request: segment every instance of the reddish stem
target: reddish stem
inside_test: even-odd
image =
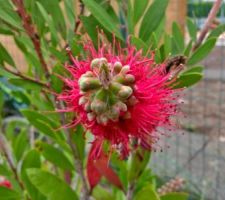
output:
[[[214,4],[211,10],[203,27],[201,31],[197,41],[196,42],[196,43],[193,48],[193,52],[194,51],[200,46],[208,32],[209,31],[212,24],[220,8],[220,6],[222,2],[222,0],[216,0],[214,3]]]
[[[38,35],[35,31],[34,25],[32,23],[31,16],[27,13],[24,5],[23,0],[12,0],[15,5],[17,9],[17,11],[23,23],[23,26],[26,32],[30,38],[34,46],[36,52],[40,61],[42,66],[45,73],[46,78],[49,78],[50,75],[49,72],[47,65],[45,61],[41,50],[41,46],[40,39]]]

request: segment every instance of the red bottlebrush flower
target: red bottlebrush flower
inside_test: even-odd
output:
[[[120,150],[122,156],[126,157],[132,147],[132,141],[144,148],[151,150],[154,143],[156,143],[161,134],[158,128],[166,128],[174,126],[171,116],[176,115],[178,102],[177,91],[171,88],[174,72],[168,72],[165,64],[155,64],[152,53],[150,56],[143,56],[141,51],[137,51],[134,47],[130,45],[126,48],[121,48],[117,45],[116,55],[114,51],[114,47],[103,45],[96,50],[90,41],[84,47],[87,54],[86,58],[79,60],[70,55],[74,65],[66,65],[66,67],[71,74],[72,78],[63,78],[66,86],[64,90],[58,97],[58,99],[66,102],[67,108],[63,111],[68,112],[76,112],[75,120],[69,125],[74,126],[81,122],[95,137],[99,141],[101,141],[92,155],[98,157],[103,141],[105,140],[109,141],[112,147]]]
[[[1,186],[6,187],[10,189],[12,188],[12,186],[10,182],[10,181],[7,180],[4,176],[0,176],[0,187],[3,187]]]

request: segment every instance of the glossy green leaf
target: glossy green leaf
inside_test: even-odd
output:
[[[75,1],[73,0],[64,0],[64,3],[67,17],[69,21],[70,26],[73,27],[75,26]]]
[[[189,68],[182,73],[183,74],[194,73],[192,72],[197,73],[202,73],[204,69],[204,67],[202,66],[195,66],[190,68]]]
[[[33,200],[44,200],[46,199],[36,188],[30,181],[28,176],[26,172],[27,169],[32,168],[40,168],[41,166],[41,161],[39,153],[35,150],[30,150],[25,156],[22,163],[21,172],[21,176],[23,183],[24,183],[27,190],[29,194],[32,199]]]
[[[187,44],[187,45],[185,49],[184,50],[183,54],[188,57],[190,55],[192,48],[193,43],[192,40]]]
[[[47,117],[43,114],[39,113],[35,111],[23,109],[24,110],[20,110],[21,112],[35,128],[43,133],[48,136],[57,140],[64,140],[65,138],[65,137],[62,132],[58,130],[56,131],[55,129],[59,128],[60,125],[56,122]]]
[[[42,142],[39,142],[35,145],[38,145],[38,149],[39,147],[42,154],[45,158],[45,159],[49,161],[55,165],[65,170],[71,170],[71,172],[74,168],[73,165],[70,161],[65,155],[62,150],[60,150],[52,145],[50,145],[46,143]]]
[[[27,172],[30,180],[40,192],[46,196],[50,200],[63,200],[68,199],[78,200],[78,198],[75,192],[75,191],[72,190],[69,185],[68,185],[63,181],[56,176],[48,172],[38,169],[28,169]]]
[[[41,90],[42,88],[42,86],[34,82],[28,80],[17,78],[16,78],[9,79],[9,82],[14,85],[20,87],[30,90]]]
[[[150,0],[134,0],[134,4],[133,6],[134,8],[133,19],[135,25],[140,19],[143,15],[148,5],[149,1]]]
[[[56,28],[55,30],[54,22],[51,16],[49,16],[47,12],[43,6],[38,2],[36,2],[37,6],[40,11],[40,12],[47,23],[48,23],[51,34],[51,38],[52,44],[56,46],[58,42],[58,37],[56,33],[57,33]]]
[[[27,129],[25,129],[21,131],[17,136],[13,142],[13,146],[12,144],[14,154],[18,162],[21,159],[23,154],[29,143],[27,133]]]
[[[11,5],[11,2],[8,0],[0,0],[0,19],[4,21],[14,27],[19,30],[23,30],[21,23],[21,22],[20,18]]]
[[[197,35],[197,30],[198,32],[197,27],[190,18],[187,18],[187,26],[189,34],[189,35],[193,41],[196,41]]]
[[[151,155],[152,154],[148,151],[141,148],[138,148],[132,156],[131,165],[130,164],[129,175],[129,180],[132,181],[138,178],[142,173],[149,162]]]
[[[18,200],[22,199],[22,198],[21,194],[15,191],[16,190],[9,189],[5,187],[0,187],[0,200]]]
[[[8,52],[0,42],[0,64],[3,64],[5,62],[14,67],[15,67],[15,64],[12,58]]]
[[[115,198],[112,193],[111,193],[104,188],[100,187],[102,186],[99,186],[95,187],[92,193],[93,197],[98,200],[115,200]]]
[[[145,42],[144,43],[141,39],[134,36],[131,36],[131,41],[130,39],[131,43],[131,44],[135,45],[138,50],[142,49],[144,54],[145,53],[146,53],[148,49],[148,47]]]
[[[140,37],[143,41],[147,41],[150,37],[153,31],[154,32],[156,30],[164,16],[165,16],[165,12],[168,4],[168,0],[159,0],[161,1],[155,0],[151,5],[144,16],[143,20],[140,27],[140,31],[139,33]]]
[[[195,84],[201,80],[203,76],[201,73],[191,72],[190,73],[182,74],[177,78],[174,88],[182,88],[189,87]]]
[[[134,13],[132,4],[132,0],[128,0],[127,3],[127,8],[128,6],[127,13],[127,25],[129,34],[134,34],[134,26],[133,17]]]
[[[214,47],[216,43],[216,38],[211,38],[209,39],[196,50],[190,57],[187,62],[187,65],[193,65],[199,62],[203,59],[211,52]]]
[[[214,38],[214,37],[218,38],[221,34],[225,32],[225,24],[222,24],[220,25],[211,31],[211,32],[208,37],[209,38]]]
[[[190,196],[186,193],[169,193],[160,197],[160,200],[188,200],[188,196]]]
[[[183,34],[180,29],[177,23],[174,22],[172,26],[172,31],[174,39],[174,43],[175,41],[180,53],[184,50],[184,38]]]
[[[83,0],[83,2],[85,5],[89,10],[92,14],[104,28],[110,32],[114,33],[118,38],[122,39],[122,37],[118,29],[117,23],[116,25],[114,21],[111,17],[106,11],[104,8],[103,8],[97,3],[93,0]]]
[[[146,186],[142,189],[135,195],[134,200],[160,200],[159,196],[157,194],[151,185],[148,185]]]

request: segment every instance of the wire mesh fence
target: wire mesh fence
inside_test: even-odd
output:
[[[225,71],[225,39],[224,35],[221,35],[218,40],[215,48],[209,56],[202,63],[205,67],[204,73],[205,73],[204,79],[196,86],[188,90],[184,97],[184,112],[187,116],[187,118],[181,120],[181,130],[177,130],[171,138],[165,138],[165,146],[171,146],[162,153],[156,152],[153,157],[153,166],[158,175],[166,177],[180,176],[186,179],[190,188],[197,193],[203,198],[207,200],[225,200],[225,130]],[[188,13],[196,22],[201,29],[208,14],[204,12],[209,12],[208,5],[212,6],[213,2],[211,1],[195,0],[197,1],[190,1],[188,7]],[[220,23],[224,23],[225,19],[224,11],[225,1],[223,1],[221,9],[215,22],[215,27]],[[208,6],[204,5],[205,2]],[[198,13],[196,18],[196,12]]]

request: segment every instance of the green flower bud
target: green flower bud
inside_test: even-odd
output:
[[[88,112],[92,111],[91,110],[91,106],[90,103],[86,103],[84,106],[84,110]]]
[[[125,77],[125,83],[127,84],[131,84],[135,82],[135,77],[133,75],[129,74],[128,73]]]
[[[82,96],[79,100],[78,104],[81,105],[85,104],[88,100],[87,99],[85,96]]]
[[[126,65],[122,67],[121,72],[122,74],[126,74],[130,69],[130,66],[128,65]]]
[[[95,99],[91,104],[91,110],[98,114],[100,114],[104,112],[105,112],[107,105],[106,107],[106,103],[103,102],[103,101]]]
[[[119,97],[123,99],[126,99],[131,95],[133,91],[131,87],[127,86],[122,86],[118,94]]]
[[[107,116],[103,114],[104,115],[97,116],[97,118],[96,118],[98,123],[103,125],[107,125],[108,121],[108,117]]]
[[[81,76],[84,77],[94,77],[94,76],[93,72],[89,71],[86,72],[86,73]]]
[[[92,70],[94,68],[98,68],[100,64],[100,59],[98,58],[96,58],[92,60],[91,65]]]
[[[118,61],[114,63],[113,70],[114,74],[116,74],[120,73],[121,69],[122,69],[122,65],[121,62]]]
[[[90,113],[89,114],[88,112],[87,117],[89,121],[93,121],[95,119],[96,115],[92,112]]]
[[[88,92],[86,91],[91,90],[99,88],[101,86],[100,82],[97,78],[85,77],[82,76],[79,80],[78,82],[81,90],[85,92]]]

